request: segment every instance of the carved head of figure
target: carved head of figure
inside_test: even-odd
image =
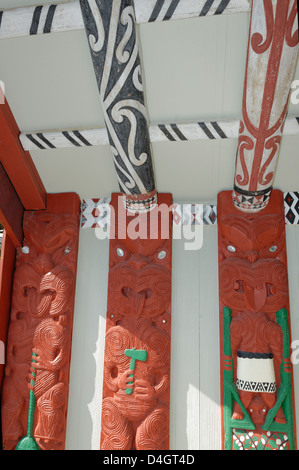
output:
[[[135,245],[131,240],[116,240],[111,243],[112,248],[111,257],[111,265],[109,273],[109,304],[113,311],[122,315],[143,316],[150,318],[156,317],[160,315],[168,308],[171,298],[171,284],[170,263],[171,255],[168,241],[154,240],[138,240]]]
[[[219,222],[219,246],[221,250],[220,257],[220,261],[226,258],[238,258],[245,259],[251,263],[255,262],[259,259],[272,258],[280,259],[280,255],[285,246],[285,239],[283,235],[284,225],[283,215],[276,215],[268,214],[261,216],[260,214],[244,215],[234,215],[228,215],[220,217]]]
[[[284,307],[288,299],[288,286],[287,267],[281,261],[270,259],[264,259],[251,263],[246,260],[235,258],[228,258],[221,263],[219,268],[220,272],[220,286],[221,298],[225,305],[229,305],[232,309],[236,309],[240,311],[247,310],[255,312],[262,311],[268,313],[275,312]]]
[[[57,215],[49,213],[32,214],[28,212],[24,216],[24,220],[23,224],[24,230],[24,247],[19,249],[17,259],[18,264],[24,263],[31,264],[36,272],[43,275],[51,271],[55,266],[62,265],[71,269],[74,273],[74,268],[76,257],[76,247],[77,239],[76,234],[78,228],[76,218],[68,215]]]

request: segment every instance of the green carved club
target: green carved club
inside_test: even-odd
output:
[[[145,350],[138,350],[135,348],[131,349],[126,349],[124,353],[126,356],[131,358],[130,365],[130,370],[134,371],[135,370],[135,366],[136,360],[142,361],[146,361],[147,357],[147,351]],[[127,387],[126,392],[128,395],[133,393],[133,389],[132,388],[128,388]],[[128,376],[133,378],[134,374],[133,374],[132,374]],[[129,384],[130,384],[134,382],[129,382]]]

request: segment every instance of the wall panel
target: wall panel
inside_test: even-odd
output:
[[[203,247],[197,251],[184,251],[184,240],[173,240],[172,331],[170,450],[217,450],[221,449],[219,341],[217,226],[204,227]],[[102,371],[105,331],[105,318],[106,314],[109,241],[97,239],[94,230],[81,230],[79,252],[76,305],[75,309],[67,437],[67,449],[99,449],[102,390]],[[286,226],[290,293],[292,332],[293,340],[299,339],[299,226]],[[299,386],[299,364],[294,366],[295,395],[297,415],[297,429],[299,421]]]

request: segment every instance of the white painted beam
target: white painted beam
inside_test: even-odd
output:
[[[79,2],[80,1],[76,0],[65,3],[62,3],[16,8],[0,11],[0,39],[76,30],[84,30],[84,25]],[[137,24],[149,22],[182,19],[214,15],[247,12],[250,12],[250,0],[138,0],[134,0],[136,21]]]
[[[202,16],[226,14],[232,13],[249,12],[250,10],[251,0],[165,0],[134,0],[136,19],[137,23],[144,23],[158,21],[163,21],[190,18]]]
[[[84,29],[83,21],[79,3],[78,1],[73,1],[68,3],[52,4],[17,8],[0,11],[0,39],[43,34],[47,33],[67,31]]]
[[[168,141],[175,142],[208,139],[213,140],[217,139],[238,138],[240,121],[235,120],[229,121],[218,121],[178,123],[152,124],[149,128],[150,139],[152,143]],[[67,130],[21,133],[19,137],[24,150],[29,150],[27,151],[60,148],[97,146],[109,144],[107,132],[105,128],[100,129],[96,129]],[[283,135],[299,135],[299,117],[291,116],[286,119]]]

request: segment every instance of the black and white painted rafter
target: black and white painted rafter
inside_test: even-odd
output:
[[[14,37],[31,36],[56,32],[79,30],[84,29],[83,19],[78,1],[74,1],[66,3],[60,3],[16,8],[0,11],[0,39]]]
[[[78,129],[55,131],[46,131],[29,133],[27,132],[19,134],[20,141],[24,150],[45,150],[61,148],[88,147],[103,145],[108,145],[109,141],[106,128],[101,128],[97,129]]]
[[[151,147],[150,143],[149,128],[142,81],[142,75],[138,41],[135,24],[135,16],[132,0],[80,0],[80,4],[100,97],[113,159],[120,189],[124,195],[127,208],[138,207],[142,210],[149,210],[156,202],[156,190]]]
[[[250,0],[145,0],[134,0],[137,22],[142,23],[180,19],[213,15],[218,15],[231,13],[246,12],[250,12]]]
[[[149,135],[151,143],[162,142],[180,142],[196,140],[212,140],[238,138],[240,121],[233,120],[227,121],[203,121],[183,123],[171,123],[153,124],[149,126]],[[79,147],[108,145],[109,141],[106,128],[96,128],[92,129],[69,130],[53,131],[48,131],[28,133],[20,133],[20,140],[24,149],[29,151],[43,149],[74,147]],[[299,117],[290,117],[286,118],[283,135],[299,135]]]
[[[84,30],[84,25],[79,0],[75,0],[65,3],[54,3],[50,5],[42,5],[14,8],[0,11],[0,39],[22,36],[26,36],[77,30]],[[136,22],[137,24],[141,23],[172,20],[224,14],[250,12],[250,0],[133,0]]]

